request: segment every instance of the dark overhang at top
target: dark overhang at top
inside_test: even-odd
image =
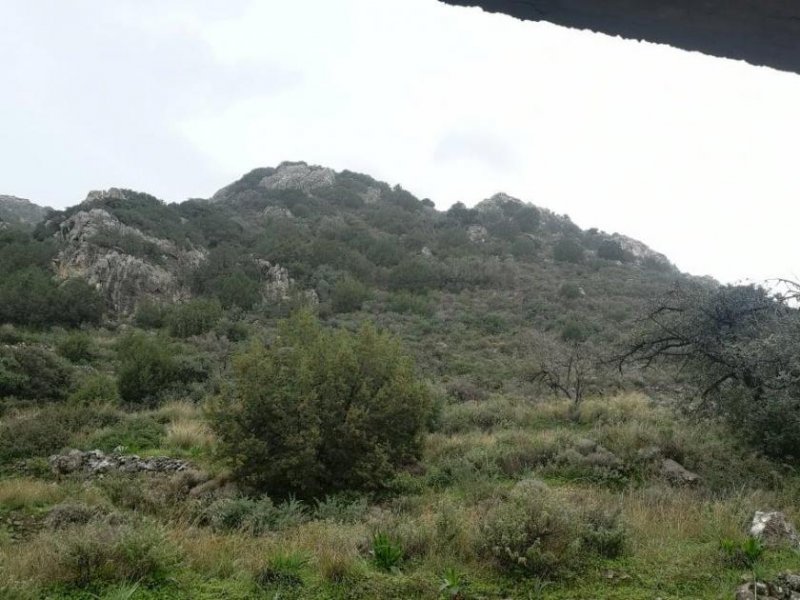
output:
[[[440,0],[449,4],[465,6],[480,6],[486,11],[504,13],[521,19],[543,21],[574,28],[587,29],[607,34],[671,45],[682,49],[698,51],[715,56],[744,60],[752,64],[800,73],[800,0]]]

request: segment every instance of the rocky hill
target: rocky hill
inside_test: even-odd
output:
[[[8,225],[33,227],[42,221],[50,208],[40,206],[28,200],[8,195],[0,195],[0,223],[4,223]]]
[[[199,295],[220,296],[234,284],[240,285],[246,310],[258,303],[288,299],[290,289],[313,294],[321,303],[329,302],[333,287],[349,277],[370,287],[417,293],[440,289],[455,291],[478,287],[512,288],[541,269],[559,272],[558,279],[582,279],[600,271],[612,278],[621,274],[658,281],[677,272],[664,256],[625,236],[592,230],[582,231],[567,218],[500,193],[469,209],[459,203],[446,212],[437,211],[429,200],[420,200],[399,186],[392,187],[365,175],[299,163],[285,163],[275,168],[256,169],[207,199],[167,205],[146,194],[116,189],[90,193],[83,202],[64,211],[54,212],[37,230],[38,239],[54,239],[59,249],[54,262],[58,278],[80,277],[100,289],[114,313],[129,314],[142,299],[177,302]]]
[[[0,232],[0,598],[271,598],[548,598],[722,598],[737,594],[788,598],[800,565],[792,523],[800,523],[797,500],[800,481],[789,450],[772,461],[753,446],[755,424],[769,441],[793,427],[796,403],[776,404],[782,411],[747,413],[744,428],[695,409],[688,418],[674,400],[704,373],[688,366],[618,369],[607,359],[619,351],[654,298],[691,278],[675,269],[663,255],[624,235],[577,227],[569,218],[501,193],[475,204],[438,211],[432,202],[362,174],[297,163],[253,170],[208,198],[169,205],[147,194],[117,188],[93,193],[67,210],[51,212],[33,229],[9,225]],[[255,476],[279,472],[285,481],[254,486],[243,465]],[[769,330],[768,350],[797,355]],[[761,530],[789,533],[775,542],[746,526],[767,522]],[[402,453],[393,451],[402,436],[414,438]],[[750,355],[753,344],[726,356]]]

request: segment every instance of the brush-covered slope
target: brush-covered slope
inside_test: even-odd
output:
[[[37,227],[31,245],[48,249],[36,267],[51,271],[56,282],[83,281],[99,293],[111,321],[133,316],[138,310],[202,299],[215,302],[234,319],[282,316],[301,304],[312,304],[323,318],[358,319],[359,312],[398,333],[423,357],[424,369],[456,379],[469,370],[469,380],[494,389],[512,385],[540,357],[578,342],[608,348],[630,328],[644,303],[685,277],[664,256],[623,235],[581,229],[568,218],[501,193],[468,208],[460,203],[443,212],[399,186],[390,186],[367,175],[298,163],[284,163],[276,168],[258,168],[206,199],[167,204],[147,194],[117,189],[90,193],[81,204],[53,213]]]

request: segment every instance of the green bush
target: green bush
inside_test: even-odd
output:
[[[75,390],[68,396],[68,402],[73,405],[86,406],[95,406],[109,404],[117,404],[120,399],[118,388],[115,380],[107,375],[97,373],[88,375],[83,379]]]
[[[560,262],[579,263],[583,262],[584,258],[584,249],[578,241],[572,238],[562,238],[553,246],[553,256],[555,260]]]
[[[442,277],[440,270],[437,268],[437,264],[429,259],[423,258],[411,258],[403,261],[390,272],[389,281],[389,285],[392,290],[403,290],[414,293],[421,293],[431,289],[436,289],[441,285]]]
[[[84,281],[77,279],[70,279],[59,285],[47,271],[37,267],[30,267],[12,273],[0,279],[0,321],[24,325],[35,326],[56,325],[77,326],[83,323],[99,323],[105,305],[96,290]]]
[[[267,495],[257,499],[242,497],[218,499],[209,505],[203,512],[200,520],[221,531],[239,530],[256,536],[271,531],[278,531],[299,525],[307,521],[309,517],[307,507],[302,503],[293,498],[287,499],[276,506]]]
[[[117,526],[106,524],[91,524],[83,527],[67,529],[55,539],[56,564],[50,566],[63,583],[84,587],[91,585],[119,582],[162,582],[178,564],[179,555],[162,530],[158,526],[146,524]]]
[[[390,295],[387,304],[388,310],[403,314],[415,314],[421,316],[431,316],[434,312],[434,305],[428,296],[403,292],[397,292]]]
[[[571,300],[577,299],[583,295],[581,287],[577,283],[568,282],[561,285],[559,289],[559,296],[566,299]]]
[[[517,484],[505,499],[499,501],[484,517],[481,527],[482,536],[481,549],[484,554],[494,559],[499,567],[508,572],[546,578],[573,573],[585,566],[587,559],[593,555],[614,557],[620,554],[624,545],[625,535],[618,521],[618,514],[578,508],[537,480],[523,480]]]
[[[24,344],[13,346],[0,346],[0,397],[15,397],[19,399],[38,401],[62,400],[67,396],[71,384],[72,368],[62,359],[44,347]]]
[[[15,460],[37,457],[46,457],[62,449],[69,443],[72,436],[77,433],[113,424],[120,419],[115,412],[99,410],[91,407],[78,407],[55,405],[48,405],[38,410],[5,418],[0,425],[0,463],[6,463]]]
[[[139,452],[149,449],[158,448],[163,440],[166,433],[165,426],[147,415],[133,415],[109,427],[97,430],[88,437],[82,445],[86,450],[98,449],[109,453],[118,447],[124,447],[126,452]]]
[[[384,533],[377,533],[372,540],[372,548],[371,552],[373,561],[378,568],[385,571],[392,571],[398,568],[403,559],[404,553],[402,546],[396,541]]]
[[[171,336],[185,338],[196,335],[201,335],[213,329],[222,317],[222,307],[218,300],[196,299],[172,307],[167,316],[166,323]]]
[[[162,393],[179,379],[178,365],[173,351],[168,342],[160,338],[152,337],[140,332],[134,332],[121,339],[117,346],[117,355],[119,362],[117,383],[121,399],[126,403],[137,404],[154,404]]]
[[[137,304],[134,319],[135,324],[139,327],[147,329],[157,329],[164,326],[168,312],[167,306],[162,303],[147,299],[141,301]]]
[[[375,489],[385,485],[398,466],[415,459],[420,451],[422,430],[430,407],[430,398],[426,387],[414,377],[412,363],[394,339],[366,325],[356,334],[340,330],[324,330],[310,312],[302,311],[287,321],[280,322],[278,337],[270,348],[255,344],[234,360],[235,387],[221,399],[212,415],[212,423],[220,439],[220,453],[230,463],[237,478],[247,486],[281,496],[293,494],[305,498],[317,498],[338,490]]]
[[[360,310],[364,302],[370,298],[370,292],[369,288],[359,281],[350,277],[346,277],[336,282],[331,293],[331,304],[335,313],[346,313]]]
[[[78,331],[66,333],[56,344],[56,349],[58,354],[74,363],[79,363],[90,362],[93,358],[95,354],[95,348],[94,343],[90,335],[84,332]]]
[[[623,262],[627,262],[631,258],[628,253],[624,250],[619,242],[614,240],[607,240],[601,243],[597,251],[597,256],[605,260]]]
[[[322,500],[317,501],[314,511],[314,518],[323,520],[327,520],[339,523],[354,523],[359,521],[366,515],[368,507],[367,499],[363,496],[339,495],[328,495]]]

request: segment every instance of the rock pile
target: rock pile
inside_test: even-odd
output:
[[[51,456],[48,461],[53,473],[60,475],[82,473],[93,475],[103,474],[111,472],[134,473],[144,472],[155,473],[171,473],[180,472],[191,468],[191,464],[184,460],[167,457],[140,458],[136,455],[128,455],[116,453],[106,454],[98,450],[86,451],[72,450],[67,454]]]
[[[735,595],[735,600],[800,600],[800,575],[785,573],[777,577],[775,581],[771,582],[751,582],[743,584],[737,588]]]

